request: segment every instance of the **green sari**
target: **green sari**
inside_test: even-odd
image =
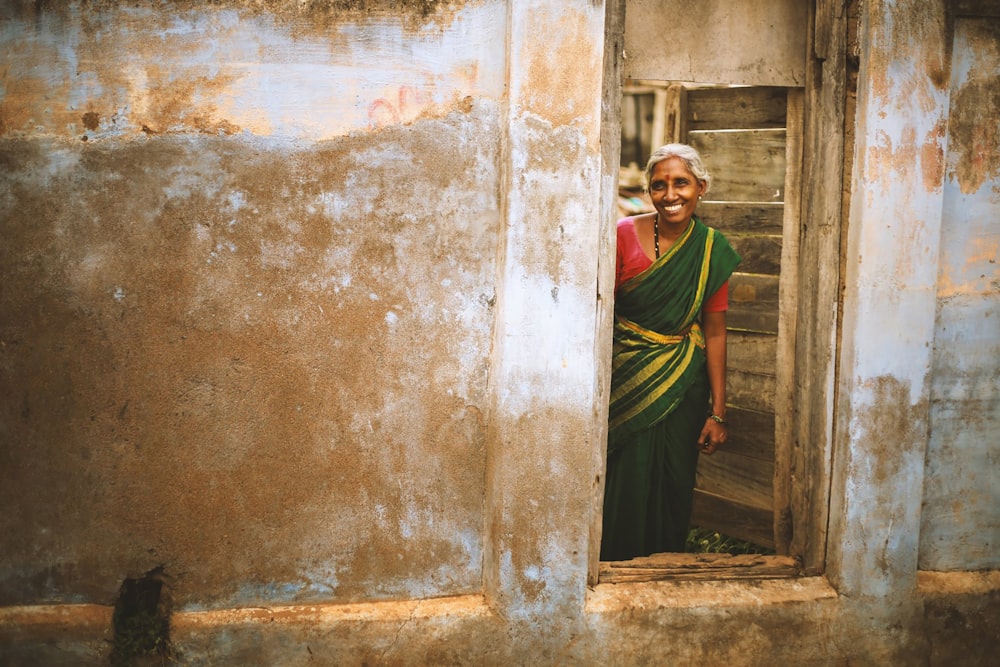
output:
[[[657,552],[683,551],[690,516],[698,454],[696,441],[705,421],[709,394],[704,337],[700,324],[702,304],[727,281],[741,259],[723,236],[694,218],[682,236],[648,269],[621,285],[616,296],[607,468],[601,560],[624,560]]]

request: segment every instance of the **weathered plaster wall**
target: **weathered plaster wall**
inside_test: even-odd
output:
[[[929,429],[929,384],[936,301],[938,246],[941,228],[943,156],[948,105],[947,29],[944,4],[872,2],[864,5],[861,24],[861,54],[849,222],[845,260],[837,449],[834,463],[828,551],[832,581],[846,595],[891,597],[911,603],[915,588],[926,440]]]
[[[1000,474],[996,463],[1000,445],[1000,272],[1000,52],[1000,20],[964,18],[956,21],[951,70],[951,94],[945,174],[930,416],[931,434],[928,448],[920,540],[920,568],[930,570],[962,570],[1000,567]]]
[[[944,2],[865,3],[850,239],[838,420],[832,457],[831,526],[819,539],[827,574],[774,581],[695,581],[587,586],[606,408],[608,283],[616,143],[606,73],[619,62],[623,1],[514,0],[452,7],[428,3],[260,3],[175,4],[130,23],[132,9],[92,2],[51,13],[7,12],[3,30],[3,116],[22,119],[3,128],[3,231],[0,340],[3,534],[0,663],[53,665],[106,664],[116,583],[169,557],[175,606],[170,633],[180,664],[594,664],[991,664],[1000,646],[1000,572],[918,573],[916,558],[932,374],[944,170],[938,121],[947,114]],[[191,95],[154,128],[148,106],[85,106],[52,123],[71,96],[9,91],[36,68],[35,41],[52,45],[40,71],[75,82],[74,45],[135,29],[134,49],[213,25],[229,16],[219,58],[253,40],[290,41],[273,74],[309,70],[305,82],[282,93],[234,130],[220,111],[236,83]],[[419,112],[400,117],[416,62],[434,52]],[[179,71],[206,40],[195,37],[157,55]],[[810,85],[843,90],[817,51]],[[133,63],[126,50],[91,47],[99,65]],[[264,46],[239,62],[253,73],[277,51]],[[356,119],[347,133],[323,134],[339,110]],[[817,32],[842,24],[823,2]],[[364,96],[356,92],[385,68],[396,72]],[[328,65],[340,58],[355,63],[339,80]]]
[[[297,3],[136,3],[6,4],[1,30],[0,255],[0,460],[0,604],[113,601],[122,580],[164,565],[177,609],[191,609],[285,601],[420,598],[479,591],[482,577],[487,391],[501,207],[505,4],[397,3],[391,12],[301,8]]]

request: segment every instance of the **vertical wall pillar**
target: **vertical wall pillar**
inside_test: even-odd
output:
[[[604,34],[604,3],[578,0],[511,0],[508,21],[508,101],[505,175],[501,200],[505,205],[497,282],[496,320],[490,381],[492,397],[487,485],[485,591],[495,611],[538,639],[553,631],[573,632],[565,619],[581,618],[586,584],[593,456],[598,431],[594,423],[604,396],[597,386],[597,277],[602,238],[601,96]]]
[[[841,593],[850,597],[894,597],[903,600],[915,590],[925,453],[928,439],[929,393],[934,332],[948,92],[947,24],[942,0],[866,1],[859,35],[862,48],[857,109],[856,140],[845,265],[844,313],[828,549],[828,572]]]

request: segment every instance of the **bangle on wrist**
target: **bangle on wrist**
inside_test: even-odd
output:
[[[726,421],[721,417],[712,413],[708,414],[708,419],[710,419],[721,425],[725,425]]]

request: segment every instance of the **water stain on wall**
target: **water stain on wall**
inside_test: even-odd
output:
[[[48,599],[109,602],[119,581],[164,563],[178,574],[174,600],[182,607],[251,603],[255,600],[366,599],[429,597],[479,590],[485,443],[482,419],[492,324],[491,304],[497,225],[497,109],[478,104],[470,111],[307,147],[215,136],[59,144],[48,139],[5,140],[0,147],[9,195],[3,206],[2,294],[3,385],[19,397],[1,407],[10,437],[25,445],[9,452],[0,498],[11,511],[0,520],[0,539],[11,566],[0,585],[0,605]]]

